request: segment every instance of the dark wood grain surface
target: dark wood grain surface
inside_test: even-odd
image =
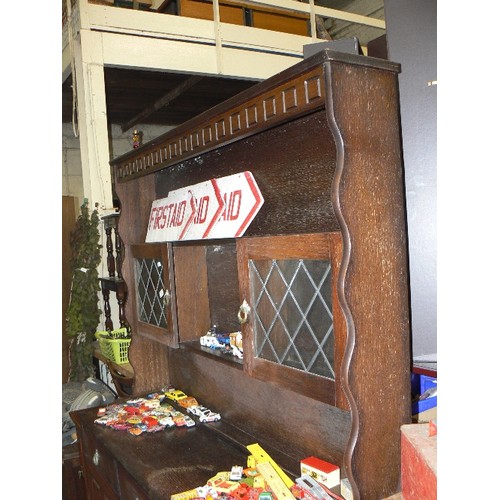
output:
[[[338,146],[337,168],[332,198],[337,218],[341,224],[344,243],[344,256],[338,285],[348,330],[348,347],[343,366],[342,378],[351,406],[353,425],[344,461],[356,497],[373,499],[386,497],[398,491],[400,476],[400,426],[410,422],[410,345],[407,255],[407,244],[405,226],[405,205],[399,116],[397,74],[364,67],[333,64],[327,78],[332,91],[327,102],[327,117]]]
[[[339,229],[330,200],[331,184],[335,169],[335,146],[327,125],[324,113],[317,113],[286,124],[278,128],[264,131],[249,138],[220,148],[201,157],[186,161],[157,173],[157,198],[166,197],[169,191],[196,184],[211,178],[217,178],[245,171],[251,171],[264,199],[264,204],[246,231],[245,236],[306,233],[335,231]]]
[[[250,377],[243,371],[241,365],[183,349],[169,351],[169,359],[172,383],[186,392],[193,395],[205,405],[221,413],[224,419],[240,430],[241,435],[250,434],[264,447],[268,446],[280,451],[283,455],[282,461],[298,464],[300,459],[313,455],[340,465],[350,429],[350,413],[287,389],[279,384]]]
[[[132,183],[123,183],[116,186],[116,191],[120,201],[121,211],[118,225],[120,234],[124,243],[124,258],[122,266],[123,279],[127,283],[129,295],[125,308],[125,314],[131,326],[132,334],[132,339],[129,350],[129,360],[134,369],[134,394],[143,394],[155,389],[168,385],[169,378],[167,362],[166,345],[153,341],[145,334],[141,334],[138,324],[133,258],[131,249],[132,245],[144,244],[147,231],[147,224],[152,203],[156,197],[154,178],[150,176],[137,179]]]
[[[257,380],[240,368],[188,349],[171,349],[138,332],[133,339],[129,358],[136,372],[134,390],[141,393],[169,382],[195,394],[201,394],[225,413],[227,421],[251,436],[259,436],[289,456],[309,452],[327,460],[337,461],[352,482],[354,498],[375,499],[386,497],[399,491],[400,469],[400,426],[410,421],[410,367],[407,245],[398,94],[398,64],[361,56],[344,55],[327,50],[254,87],[173,131],[112,162],[115,168],[116,190],[122,204],[119,230],[126,245],[144,242],[151,201],[167,196],[169,191],[246,170],[252,171],[266,201],[244,236],[340,232],[342,236],[342,260],[336,284],[347,335],[341,370],[342,386],[348,400],[349,411],[343,411],[286,389],[278,380]],[[211,288],[213,270],[220,272],[225,267],[208,255],[211,271],[207,269],[210,315],[222,321],[215,311],[224,300],[219,287]],[[124,280],[133,284],[130,262],[124,262]],[[127,318],[134,318],[129,299]],[[176,307],[190,309],[185,300]],[[188,297],[192,284],[182,291]]]
[[[94,453],[93,444],[98,445],[101,457],[107,452],[112,459],[132,477],[151,500],[162,500],[178,493],[203,485],[218,472],[231,470],[232,465],[241,465],[245,467],[249,452],[244,446],[224,436],[232,434],[228,430],[224,431],[225,423],[219,422],[200,424],[190,428],[184,427],[169,428],[156,433],[144,433],[138,437],[125,432],[94,424],[97,414],[97,407],[73,413],[72,418],[76,423],[85,441],[81,444],[91,460]],[[120,492],[120,481],[111,463],[105,477],[115,490]],[[102,458],[98,467],[102,467],[105,462]],[[220,428],[219,433],[209,428]]]

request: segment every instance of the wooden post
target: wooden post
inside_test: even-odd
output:
[[[82,167],[82,172],[84,195],[89,201],[89,206],[92,211],[96,206],[100,208],[109,208],[113,207],[112,194],[111,171],[109,165],[109,147],[103,61],[101,34],[85,30],[81,30],[78,37],[74,41],[74,52],[78,106],[78,121]]]

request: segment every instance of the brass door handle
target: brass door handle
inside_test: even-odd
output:
[[[241,324],[243,324],[247,322],[248,318],[248,313],[249,313],[251,309],[248,303],[247,303],[245,299],[242,304],[240,306],[237,316],[240,323]]]

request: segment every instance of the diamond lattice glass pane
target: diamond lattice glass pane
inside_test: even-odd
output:
[[[333,356],[333,342],[329,342],[329,348],[323,348],[322,352],[318,352],[318,356],[314,360],[309,369],[310,372],[319,375],[327,377],[331,377],[331,365],[329,361]]]
[[[299,260],[253,260],[249,261],[251,290],[254,307],[254,338],[257,357],[312,373],[334,379],[333,362],[333,330],[331,268],[329,261],[311,260]]]
[[[291,349],[288,353],[282,364],[290,367],[298,369],[304,371],[304,366],[303,361],[301,357],[296,349]]]
[[[303,265],[299,265],[296,270],[297,274],[295,279],[291,285],[290,291],[296,302],[298,307],[302,310],[305,310],[315,295],[316,291],[315,285],[308,276],[306,267]]]
[[[273,265],[269,268],[267,274],[263,278],[263,284],[265,292],[275,305],[277,308],[287,292],[287,282],[284,280],[281,269],[280,269],[273,260]]]
[[[163,299],[165,292],[165,288],[163,280],[163,266],[161,260],[157,259],[149,259],[144,258],[135,260],[136,287],[138,302],[138,310],[139,320],[160,327],[166,328],[167,324]]]
[[[286,326],[280,318],[278,317],[276,322],[272,325],[266,337],[267,342],[272,345],[277,357],[276,361],[281,362],[286,352],[288,346],[290,342]]]
[[[271,342],[267,341],[263,341],[265,342],[261,345],[259,357],[263,359],[264,359],[275,362],[279,362],[279,359],[273,346]]]
[[[329,335],[333,343],[332,327],[333,325],[331,311],[326,309],[324,301],[317,297],[311,302],[308,318],[308,324],[311,332],[314,336],[317,343],[323,343],[326,336]]]
[[[267,275],[268,276],[272,267],[273,267],[273,261],[269,260],[261,260],[257,261],[253,261],[254,270],[262,277],[263,281]]]

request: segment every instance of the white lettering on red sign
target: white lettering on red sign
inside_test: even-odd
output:
[[[263,198],[251,172],[243,172],[238,174],[211,180],[170,192],[167,197],[153,202],[150,214],[146,242],[174,241],[237,237],[243,235],[245,231],[263,204]]]

